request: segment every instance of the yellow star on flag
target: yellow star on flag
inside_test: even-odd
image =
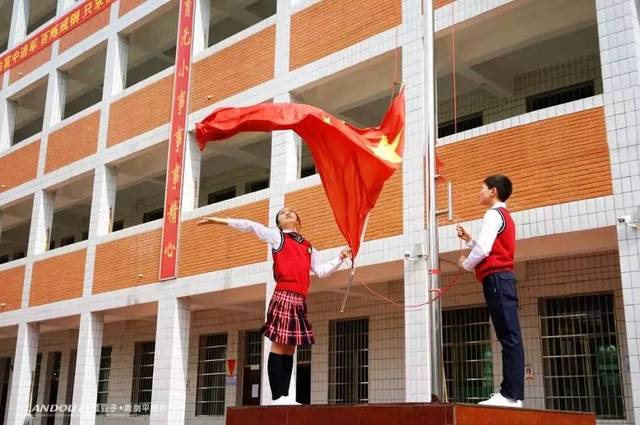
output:
[[[402,128],[398,133],[395,138],[391,144],[389,144],[388,139],[386,135],[382,135],[379,143],[374,147],[370,147],[373,153],[378,157],[389,162],[394,163],[399,163],[402,161],[402,157],[395,151],[400,141],[402,133]]]

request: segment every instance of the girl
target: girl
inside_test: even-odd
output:
[[[301,227],[301,220],[296,212],[288,208],[282,208],[275,217],[278,230],[268,228],[258,223],[247,220],[226,218],[206,217],[198,223],[202,225],[211,223],[229,226],[244,232],[253,232],[262,240],[269,243],[272,249],[274,275],[276,287],[268,308],[266,321],[262,329],[263,335],[272,341],[268,362],[268,374],[274,405],[299,404],[288,397],[295,350],[297,346],[311,345],[315,342],[313,332],[307,316],[307,304],[306,300],[310,283],[310,271],[321,278],[328,276],[337,270],[345,258],[350,257],[350,248],[344,248],[338,258],[323,264],[318,264],[317,251],[298,232]]]

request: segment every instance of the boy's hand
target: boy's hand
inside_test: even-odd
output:
[[[216,217],[206,217],[200,221],[199,220],[198,225],[212,224],[227,224],[227,220],[218,218]]]
[[[467,257],[465,255],[461,255],[459,258],[458,263],[458,267],[459,265],[460,269],[464,269],[463,264]]]
[[[350,257],[351,255],[351,249],[348,247],[347,247],[343,249],[340,254],[340,259],[343,260]]]
[[[470,234],[460,225],[456,225],[456,228],[457,236],[461,239],[468,243],[472,240],[472,238]]]

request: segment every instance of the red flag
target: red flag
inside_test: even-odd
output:
[[[374,206],[384,184],[401,164],[404,145],[404,128],[405,110],[404,93],[402,89],[384,116],[380,126],[371,128],[359,128],[340,120],[318,108],[304,104],[268,103],[238,108],[219,108],[196,125],[198,142],[202,150],[209,141],[228,138],[240,132],[253,131],[294,130],[306,142],[313,157],[339,229],[351,248],[353,259],[357,255],[366,218]]]

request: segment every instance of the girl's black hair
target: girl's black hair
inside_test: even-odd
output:
[[[279,223],[278,218],[280,214],[285,208],[281,208],[278,212],[275,217],[275,223],[278,228],[281,229],[281,227]],[[298,225],[301,226],[301,220],[299,215],[296,211],[292,210],[290,211],[297,215],[295,216],[297,217]]]

